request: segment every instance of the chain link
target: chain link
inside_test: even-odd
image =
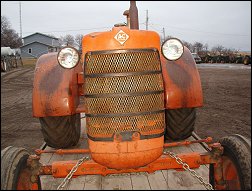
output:
[[[175,153],[168,151],[164,151],[164,154],[168,154],[171,157],[177,160],[176,161],[176,162],[184,167],[182,168],[187,171],[195,178],[203,185],[204,185],[207,190],[214,190],[211,184],[208,183],[204,181],[204,180],[201,176],[196,173],[196,171],[192,170],[187,163],[182,161],[182,159],[178,157]]]
[[[86,156],[82,157],[84,158],[79,159],[75,166],[73,167],[69,173],[64,179],[61,184],[57,187],[57,190],[62,190],[66,185],[67,184],[68,184],[73,175],[77,170],[80,165],[84,162],[90,159],[88,158],[90,157]]]

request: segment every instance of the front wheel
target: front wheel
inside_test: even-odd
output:
[[[176,141],[185,139],[191,136],[194,129],[194,127],[196,119],[196,109],[194,108],[180,108],[178,109],[167,109],[165,110],[166,130],[165,137],[167,140],[171,140]]]
[[[23,148],[18,148],[11,146],[9,146],[1,151],[1,190],[23,190],[40,189],[41,187],[40,180],[38,179],[37,185],[30,181],[32,176],[31,169],[27,167],[27,160],[29,156],[29,154],[27,150]]]
[[[224,182],[226,186],[226,190],[251,190],[251,141],[240,135],[236,134],[234,135],[228,136],[223,138],[219,141],[223,147],[224,151],[222,157],[223,166],[222,170]],[[209,177],[210,181],[209,182],[213,185],[211,186],[215,187],[214,172],[215,174],[213,164],[210,165]]]
[[[65,116],[61,116],[57,117],[53,116],[45,117],[40,118],[41,128],[44,139],[48,146],[55,148],[67,148],[73,146],[74,146],[78,143],[80,136],[80,114],[74,114],[76,115]]]

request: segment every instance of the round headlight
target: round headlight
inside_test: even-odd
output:
[[[75,67],[79,61],[80,57],[78,52],[75,48],[71,47],[65,47],[61,49],[58,54],[57,58],[59,63],[62,67],[70,69],[71,68]]]
[[[171,38],[164,42],[161,48],[162,49],[162,53],[166,59],[171,60],[171,61],[179,59],[182,55],[184,51],[184,47],[181,41],[175,38]]]

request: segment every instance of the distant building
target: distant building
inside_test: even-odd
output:
[[[44,54],[48,53],[49,52],[54,52],[58,51],[60,47],[59,43],[59,39],[51,36],[40,33],[37,32],[37,33],[32,34],[25,37],[23,37],[23,46],[20,47],[21,51],[21,57],[24,57],[29,58],[27,57],[37,58]]]

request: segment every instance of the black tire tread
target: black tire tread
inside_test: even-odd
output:
[[[251,140],[248,139],[238,134],[234,134],[221,138],[219,141],[224,148],[224,150],[223,155],[229,157],[233,162],[236,166],[238,173],[239,179],[240,177],[241,190],[251,190]],[[214,173],[213,164],[210,165],[209,178],[210,182],[214,187]],[[228,188],[231,189],[233,188]]]
[[[224,148],[224,155],[228,155],[230,151],[231,152],[233,157],[234,157],[233,162],[237,164],[237,168],[239,172],[237,172],[241,174],[240,181],[241,179],[241,189],[250,190],[251,190],[251,145],[250,147],[248,143],[249,143],[248,139],[244,138],[243,136],[239,135],[235,134],[237,135],[232,135],[225,137],[224,137],[219,141]]]
[[[51,117],[46,117],[40,118],[41,128],[42,133],[44,137],[44,139],[47,145],[54,148],[67,148],[73,146],[74,146],[79,142],[80,134],[80,114],[76,114],[74,115],[67,116]]]
[[[12,146],[8,146],[10,147],[7,147],[1,151],[1,190],[12,190],[16,189],[16,186],[20,170],[22,167],[26,166],[26,159],[28,158],[29,154],[27,150],[23,148],[17,148]]]
[[[165,112],[166,118],[165,116],[166,122],[166,129],[165,138],[168,140],[174,140],[172,141],[182,140],[187,138],[191,136],[194,129],[195,122],[196,118],[196,109],[194,108],[179,108],[181,109],[166,110]]]

